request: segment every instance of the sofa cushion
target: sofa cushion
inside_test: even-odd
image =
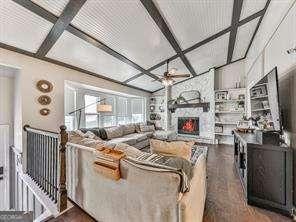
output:
[[[138,149],[134,147],[124,143],[118,143],[114,148],[115,150],[119,150],[123,152],[128,156],[131,157],[136,158],[143,153]]]
[[[123,135],[126,135],[131,134],[136,132],[136,128],[135,124],[128,124],[124,125],[119,125],[122,127],[123,131]]]
[[[80,131],[84,133],[88,133],[86,132],[89,131],[93,133],[98,137],[101,137],[100,133],[99,128],[95,127],[96,128],[81,128]]]
[[[136,142],[141,142],[139,141],[147,140],[148,138],[145,134],[141,133],[133,133],[135,134],[131,134],[123,136],[123,138],[128,138],[136,140]]]
[[[133,145],[137,143],[135,142],[137,142],[135,138],[121,137],[117,138],[115,138],[108,141],[108,142],[116,144],[121,143],[125,143],[129,145]]]
[[[151,132],[155,131],[155,129],[154,125],[147,125],[141,124],[140,127],[140,131],[143,132]]]
[[[111,139],[121,137],[123,136],[123,128],[120,126],[115,126],[117,127],[113,127],[105,128],[105,129],[107,136],[108,139]]]
[[[152,138],[154,134],[154,132],[150,131],[152,132],[144,132],[140,133],[143,134],[147,136],[147,138]]]
[[[152,153],[158,153],[164,155],[174,156],[181,157],[185,159],[190,160],[192,150],[191,149],[194,144],[194,142],[175,141],[169,142],[164,141],[160,140],[152,139],[150,141],[150,148]]]

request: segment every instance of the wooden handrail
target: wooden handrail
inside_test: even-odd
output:
[[[26,125],[23,127],[24,131],[29,132],[33,132],[38,134],[52,137],[57,138],[59,137],[59,133],[57,132],[55,132],[47,130],[40,129],[31,127],[32,126]]]

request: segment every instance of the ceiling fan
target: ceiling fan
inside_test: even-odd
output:
[[[167,67],[166,70],[163,75],[156,75],[160,77],[160,81],[161,80],[163,85],[165,86],[174,85],[172,84],[176,81],[173,79],[178,78],[186,78],[192,76],[189,74],[178,74],[176,73],[177,69],[175,68],[171,68],[169,71],[169,61],[168,59],[166,63]],[[152,80],[155,81],[159,81],[157,80]]]

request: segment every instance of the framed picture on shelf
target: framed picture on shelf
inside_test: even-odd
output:
[[[215,133],[223,133],[223,126],[221,125],[216,125],[215,128]]]
[[[263,85],[256,87],[252,89],[251,93],[251,97],[255,97],[266,96],[267,94],[267,90],[266,85]]]
[[[218,91],[220,92],[215,92],[215,100],[226,100],[227,98],[228,91]]]

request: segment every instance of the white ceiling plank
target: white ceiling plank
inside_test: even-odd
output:
[[[128,65],[90,44],[66,31],[65,31],[52,48],[47,55],[47,57],[87,70],[107,77],[119,81],[124,81],[133,76],[139,73],[139,71]]]
[[[267,0],[244,0],[243,3],[240,19],[241,20],[261,10],[265,7]]]
[[[147,69],[156,64],[176,54],[170,45],[144,7],[139,1],[117,1],[113,0],[107,1],[99,1],[89,0],[84,5],[73,20],[71,24],[92,36],[139,65]]]
[[[33,13],[14,2],[9,0],[0,0],[0,42],[9,45],[28,51],[32,52],[36,52],[49,32],[53,25],[53,24]]]
[[[60,16],[66,6],[69,1],[70,0],[30,0],[41,7],[57,16]]]
[[[222,36],[190,52],[186,54],[187,57],[198,74],[200,74],[207,71],[211,68],[220,66],[226,64],[227,60],[228,47],[229,37],[229,33],[227,33]]]
[[[128,85],[137,86],[135,87],[141,88],[145,90],[150,91],[152,92],[157,90],[163,87],[163,86],[160,82],[156,81],[153,81],[154,79],[146,75],[143,75],[133,80],[129,82],[128,81]]]
[[[225,0],[223,1],[219,0],[185,1],[157,0],[154,0],[161,13],[162,13],[172,31],[175,35],[180,44],[182,49],[185,49],[215,34],[231,25],[232,12],[233,4],[233,0]]]
[[[233,54],[232,61],[243,58],[244,57],[249,44],[254,33],[259,20],[259,18],[257,18],[239,27],[237,33],[234,49]]]

